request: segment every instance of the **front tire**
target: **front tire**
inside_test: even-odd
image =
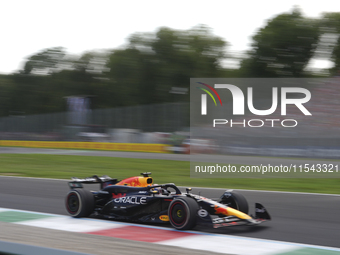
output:
[[[247,201],[245,197],[241,194],[234,191],[226,191],[221,197],[219,202],[233,208],[246,214],[248,214],[249,208],[248,202]]]
[[[93,194],[90,191],[82,189],[72,189],[67,195],[65,201],[66,208],[68,213],[73,217],[77,218],[82,217],[87,217],[93,212],[95,203]]]
[[[169,206],[168,213],[170,222],[173,227],[179,230],[186,230],[194,228],[196,224],[196,215],[199,208],[199,207],[197,203],[193,198],[185,197],[181,197],[172,201]]]

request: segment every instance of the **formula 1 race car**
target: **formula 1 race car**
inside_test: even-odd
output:
[[[259,203],[255,203],[255,217],[248,215],[248,204],[245,198],[240,194],[232,190],[227,190],[217,201],[190,193],[191,188],[187,188],[184,195],[176,185],[171,183],[159,185],[153,183],[153,178],[149,176],[152,173],[146,172],[142,176],[132,177],[119,181],[108,176],[99,177],[95,175],[84,179],[73,178],[69,185],[71,189],[67,195],[65,200],[67,212],[74,217],[88,217],[91,215],[95,215],[110,219],[137,222],[160,223],[166,223],[170,222],[173,227],[179,230],[186,230],[194,228],[197,223],[211,225],[215,228],[226,226],[243,225],[255,225],[271,219],[266,209]],[[83,188],[83,184],[93,184],[100,183],[100,191],[90,191]]]

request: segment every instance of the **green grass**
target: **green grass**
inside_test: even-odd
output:
[[[43,155],[41,154],[0,154],[0,175],[67,179],[74,176],[81,178],[87,177],[93,175],[108,175],[115,178],[122,179],[127,177],[139,175],[142,172],[152,172],[155,183],[159,184],[164,183],[174,183],[179,186],[226,188],[241,189],[268,190],[322,193],[327,193],[340,194],[340,178],[334,178],[321,179],[311,178],[217,178],[219,179],[211,178],[190,178],[190,162],[180,161],[139,159],[86,156]]]

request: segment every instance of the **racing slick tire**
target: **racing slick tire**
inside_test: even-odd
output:
[[[177,229],[180,230],[186,230],[194,228],[196,224],[196,215],[199,208],[198,204],[197,203],[193,198],[185,197],[181,197],[176,199],[175,199],[170,203],[168,211],[169,220],[172,226]]]
[[[245,197],[241,194],[234,191],[226,191],[221,197],[219,202],[233,208],[246,214],[248,214],[249,210],[249,206],[247,201]]]
[[[73,217],[78,218],[83,217],[87,217],[93,212],[95,203],[93,194],[89,191],[84,189],[73,189],[67,194],[65,204],[66,202],[66,208],[69,214]]]

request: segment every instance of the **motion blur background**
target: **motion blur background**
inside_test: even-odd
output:
[[[146,14],[154,23],[155,31],[137,31],[129,36],[126,43],[111,49],[101,49],[84,51],[80,54],[70,53],[62,44],[51,47],[44,47],[25,58],[20,68],[12,72],[0,75],[0,140],[69,141],[84,141],[130,143],[161,143],[173,145],[173,151],[189,153],[185,146],[191,145],[196,146],[198,152],[212,152],[238,154],[248,148],[247,154],[255,154],[254,144],[259,144],[255,136],[246,138],[243,134],[232,132],[226,141],[208,141],[202,134],[202,139],[190,140],[189,92],[190,78],[324,78],[335,77],[335,81],[311,84],[309,90],[318,92],[318,101],[313,106],[312,113],[318,115],[318,123],[312,133],[304,135],[278,132],[277,136],[271,137],[268,146],[279,147],[290,137],[299,145],[299,149],[306,152],[306,147],[317,149],[339,150],[339,139],[334,139],[340,128],[338,101],[340,78],[336,78],[340,69],[340,12],[325,12],[315,17],[305,16],[303,8],[293,5],[263,21],[253,34],[246,35],[250,38],[249,50],[243,51],[230,50],[229,40],[214,33],[217,29],[204,24],[197,24],[190,28],[182,29],[165,27],[156,19],[161,15],[159,9],[152,9],[152,5],[144,7],[155,14],[153,18]],[[14,41],[10,51],[23,47],[26,39],[32,41],[40,28],[36,26],[30,27],[30,20],[20,20],[20,14],[18,19],[23,27],[10,32],[22,34],[21,41]],[[252,16],[247,16],[248,10],[243,13],[240,9],[239,16],[243,23],[225,23],[225,27],[243,28],[245,24],[252,24]],[[49,23],[47,6],[29,6],[35,10],[34,15],[42,15],[42,23]],[[83,8],[79,4],[79,9],[72,12],[66,7],[56,9],[74,14],[74,25]],[[211,10],[224,7],[228,16],[229,5],[220,0]],[[282,156],[313,156],[313,154],[299,151],[292,155],[279,152]],[[122,20],[121,29],[127,24],[138,23],[138,19],[132,22],[133,17]],[[97,29],[103,33],[115,33],[116,24],[112,24],[112,30]],[[330,109],[321,103],[325,101],[332,102],[334,106]],[[266,0],[258,3],[258,9],[266,8]],[[268,98],[268,94],[262,93],[257,96],[259,100]],[[117,6],[110,15],[123,11]],[[181,20],[186,18],[180,5],[176,8],[182,12]],[[45,25],[39,33],[43,35],[49,27]],[[87,38],[96,39],[96,34],[89,33]],[[234,146],[234,150],[223,148],[226,144]],[[91,20],[91,13],[81,14]],[[326,139],[330,130],[333,139]],[[224,22],[224,16],[220,16],[220,23]],[[58,34],[66,27],[60,26]],[[80,21],[77,26],[85,28]],[[62,11],[58,17],[63,20]],[[50,29],[56,29],[55,22]],[[192,6],[188,13],[196,9]],[[321,66],[315,63],[326,63]],[[31,36],[27,30],[33,31]],[[258,11],[253,9],[255,16]],[[76,29],[73,36],[77,37]],[[178,18],[174,12],[174,19]]]

